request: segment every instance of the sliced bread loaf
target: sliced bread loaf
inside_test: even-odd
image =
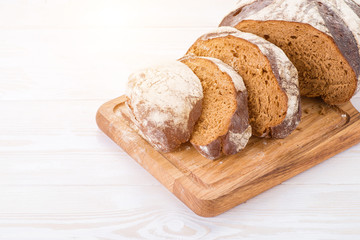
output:
[[[165,64],[141,70],[131,75],[130,75],[127,87],[127,95],[129,99],[126,103],[130,113],[131,120],[138,129],[139,133],[155,148],[163,152],[168,152],[176,149],[180,144],[188,141],[193,130],[195,123],[201,115],[203,93],[200,81],[190,68],[178,61],[174,61]]]
[[[297,70],[283,52],[283,51],[271,43],[251,33],[243,33],[232,27],[222,27],[200,37],[190,48],[187,53],[189,55],[204,56],[218,58],[235,69],[242,77],[246,86],[248,94],[249,116],[254,135],[262,137],[284,138],[292,132],[298,124],[300,120],[300,103],[297,74]]]
[[[296,1],[290,0],[244,0],[239,2],[238,7],[223,19],[220,26],[231,26],[245,32],[249,32],[262,37],[280,47],[294,64],[299,72],[300,91],[302,95],[310,97],[320,96],[324,101],[330,104],[339,104],[348,101],[360,87],[360,3],[352,0],[300,0]]]
[[[205,157],[211,159],[216,159],[223,155],[228,155],[237,153],[245,147],[251,135],[251,129],[248,120],[247,92],[241,76],[237,73],[229,66],[217,59],[200,57],[185,57],[179,60],[187,65],[198,77],[201,82],[203,90],[203,107],[201,115],[193,131],[190,141],[195,148]]]

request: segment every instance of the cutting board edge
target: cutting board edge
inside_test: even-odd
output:
[[[267,174],[243,186],[238,187],[215,198],[210,199],[197,196],[201,191],[208,190],[203,187],[192,182],[191,178],[171,164],[163,155],[155,150],[156,163],[151,166],[144,166],[144,161],[140,161],[119,137],[119,133],[110,128],[116,122],[121,123],[120,119],[113,117],[113,109],[119,104],[125,100],[126,96],[122,96],[104,103],[98,110],[96,116],[96,121],[99,128],[118,145],[123,149],[137,162],[144,168],[196,214],[203,217],[211,217],[216,216],[240,204],[265,191],[316,165],[341,152],[360,142],[360,138],[353,137],[357,134],[360,135],[360,125],[359,114],[350,102],[337,107],[348,113],[351,117],[348,123],[338,129],[336,134],[327,139],[326,142],[330,142],[335,138],[340,138],[346,133],[342,130],[349,129],[350,124],[357,124],[359,130],[352,134],[353,138],[346,137],[337,148],[331,146],[332,151],[313,162],[305,167],[299,166],[294,174],[294,167],[291,172],[285,175],[281,175],[283,167]],[[159,160],[163,163],[167,163],[168,167],[172,169],[173,173],[176,172],[176,177],[171,176],[163,167]],[[330,148],[330,146],[325,144],[318,144],[322,146],[321,150]],[[280,176],[270,181],[266,179],[273,176]],[[192,190],[187,187],[186,184],[191,184]],[[270,183],[265,186],[260,185],[265,183]],[[224,205],[224,202],[228,202],[228,205]],[[254,191],[255,186],[258,190]],[[196,190],[194,193],[194,186]]]
[[[260,194],[305,171],[346,150],[360,142],[360,114],[349,101],[348,103],[339,106],[332,106],[337,107],[348,114],[349,120],[346,124],[336,129],[336,134],[329,136],[325,141],[317,145],[310,150],[314,150],[320,148],[318,151],[324,154],[320,157],[311,154],[305,155],[298,159],[297,165],[295,167],[291,164],[287,166],[283,166],[247,184],[234,189],[213,199],[198,197],[194,191],[189,191],[187,185],[192,181],[186,176],[175,180],[173,193],[191,209],[198,215],[204,217],[213,217],[223,213],[232,208]],[[355,130],[350,136],[345,134],[347,133],[346,129],[350,129],[351,124],[356,124]],[[301,164],[301,160],[307,157],[310,159],[311,164],[305,165]],[[342,139],[339,145],[332,141],[337,139]],[[224,207],[224,201],[230,203],[229,205]],[[259,187],[258,185],[265,184],[270,183],[266,186]],[[203,190],[198,187],[196,190],[200,191]],[[285,170],[292,168],[291,172]],[[257,191],[253,191],[256,186]],[[197,194],[202,194],[204,193],[197,192]],[[324,151],[329,149],[332,151]],[[252,191],[248,191],[250,187]],[[230,199],[233,201],[226,201]],[[276,176],[275,180],[273,176]],[[267,179],[271,177],[273,179]],[[325,134],[330,135],[330,133]]]
[[[360,142],[359,138],[358,140],[353,142],[345,148],[339,148],[321,158],[312,157],[311,160],[312,164],[304,166],[300,164],[296,169],[294,166],[284,166],[269,173],[243,186],[237,188],[222,195],[212,199],[197,197],[192,184],[192,192],[185,186],[191,181],[188,181],[187,176],[175,180],[173,193],[191,209],[198,215],[204,217],[213,217],[219,215],[244,202],[260,194],[305,171],[323,162],[333,156],[355,145]],[[232,200],[228,206],[224,207],[224,202],[228,199]],[[288,173],[285,172],[289,167],[293,170]],[[267,186],[259,186],[263,184]],[[275,179],[274,176],[278,176]],[[251,191],[248,189],[251,188]]]
[[[134,153],[134,146],[127,144],[121,140],[121,132],[114,128],[113,127],[115,121],[119,124],[125,124],[120,121],[118,117],[113,119],[113,123],[111,125],[111,117],[113,113],[113,109],[119,104],[125,100],[126,100],[126,96],[124,94],[123,96],[113,99],[101,105],[97,111],[96,116],[96,122],[100,130],[104,132],[109,138],[119,146],[141,166],[154,177],[171,192],[172,192],[173,185],[175,178],[184,176],[184,174],[174,166],[160,153],[154,149],[151,150],[152,159],[156,159],[152,165],[146,164],[147,163],[140,158],[142,157],[149,157],[145,154],[141,156]],[[146,141],[139,136],[139,141],[147,142]],[[128,126],[127,126],[134,134],[138,134]],[[164,164],[167,169],[168,170],[164,170]],[[173,175],[169,174],[169,170]]]

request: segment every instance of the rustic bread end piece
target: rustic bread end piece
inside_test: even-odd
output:
[[[173,151],[183,143],[189,140],[195,124],[201,114],[203,93],[200,81],[196,75],[184,64],[178,61],[174,61],[165,64],[144,69],[130,75],[127,87],[127,95],[129,99],[126,103],[130,112],[132,121],[138,129],[140,134],[156,149],[163,152]]]
[[[247,91],[240,75],[236,73],[233,69],[218,59],[199,57],[191,57],[187,56],[179,60],[193,70],[200,80],[203,88],[203,108],[201,116],[196,124],[190,140],[193,146],[205,157],[211,159],[215,159],[225,155],[229,155],[237,153],[245,147],[251,135],[251,128],[248,122]]]

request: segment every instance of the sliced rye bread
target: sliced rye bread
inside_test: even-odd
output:
[[[202,87],[200,81],[190,68],[178,61],[173,61],[165,64],[144,69],[130,75],[127,87],[127,92],[128,100],[126,104],[130,113],[130,117],[140,134],[156,149],[163,152],[173,151],[183,143],[189,140],[195,124],[201,114],[203,94]]]
[[[289,135],[296,127],[300,121],[301,116],[299,91],[298,87],[297,70],[280,48],[265,40],[251,33],[243,33],[232,27],[220,27],[214,31],[201,36],[190,48],[187,53],[189,55],[204,56],[218,58],[236,70],[242,77],[247,88],[250,123],[254,135],[261,137],[266,137],[283,138]]]
[[[282,48],[299,72],[300,95],[311,97],[321,97],[327,104],[339,104],[348,101],[359,90],[360,84],[360,3],[350,0],[300,0],[296,1],[290,0],[247,0],[239,2],[237,8],[223,19],[220,26],[231,26],[245,32],[249,32],[260,36]]]
[[[229,66],[217,59],[211,58],[187,56],[179,60],[190,68],[197,75],[201,82],[204,96],[202,105],[203,107],[201,115],[194,128],[190,141],[195,148],[205,157],[211,159],[216,159],[224,155],[236,154],[245,147],[251,135],[251,127],[248,120],[247,91],[240,75]]]

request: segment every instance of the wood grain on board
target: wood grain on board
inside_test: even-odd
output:
[[[106,103],[99,108],[97,115],[97,121],[99,128],[121,147],[134,159],[191,209],[198,215],[208,217],[220,214],[272,187],[306,170],[344,150],[360,142],[360,114],[349,102],[340,106],[329,106],[317,99],[302,98],[302,121],[296,130],[287,139],[268,139],[252,137],[244,150],[235,155],[224,157],[214,161],[203,158],[190,144],[184,144],[178,151],[164,154],[156,151],[130,127],[131,123],[126,119],[127,111],[123,103],[127,98],[123,96]]]

